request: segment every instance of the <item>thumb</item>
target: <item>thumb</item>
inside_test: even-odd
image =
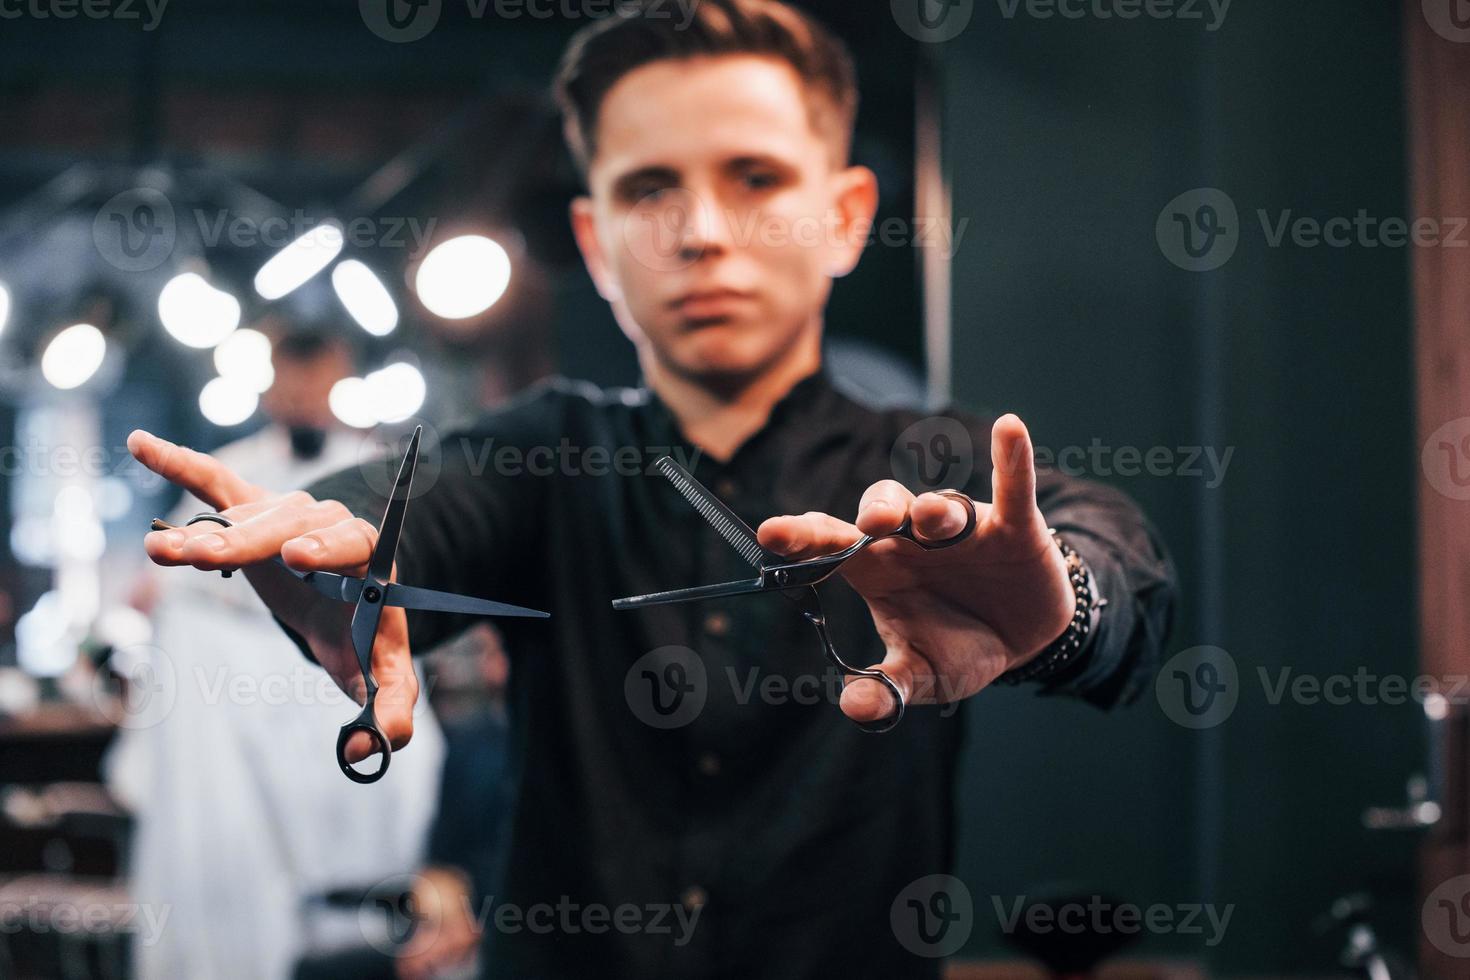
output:
[[[994,510],[1000,523],[1016,526],[1028,525],[1036,508],[1036,478],[1034,464],[1034,449],[1024,423],[1012,412],[998,418],[992,429],[991,450],[993,468],[992,477],[992,496]]]

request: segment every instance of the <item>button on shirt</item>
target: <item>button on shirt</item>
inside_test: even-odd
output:
[[[562,380],[547,382],[446,436],[422,456],[397,560],[401,581],[549,610],[550,620],[499,619],[512,660],[510,766],[517,788],[500,887],[487,899],[483,968],[492,977],[783,978],[936,977],[939,963],[908,952],[890,926],[890,907],[910,882],[951,868],[954,775],[963,715],[952,706],[911,706],[901,725],[885,735],[862,734],[836,707],[841,678],[828,667],[814,631],[782,595],[768,594],[613,611],[612,598],[755,576],[754,571],[650,465],[671,453],[753,527],[768,516],[818,510],[851,520],[868,485],[895,476],[894,448],[914,425],[961,426],[973,447],[973,470],[961,488],[980,501],[990,499],[990,420],[951,411],[929,419],[910,410],[871,411],[842,395],[821,371],[795,385],[759,430],[724,464],[694,450],[665,406],[647,390],[606,390]],[[1109,605],[1077,665],[1043,689],[1107,706],[1136,697],[1146,683],[1170,622],[1175,583],[1165,548],[1131,499],[1105,485],[1042,473],[1037,498],[1044,515],[1087,560]],[[838,576],[820,587],[836,648],[856,664],[878,663],[884,652],[862,598]],[[374,523],[381,517],[390,479],[370,467],[356,467],[310,486],[318,499],[335,498]],[[409,612],[410,644],[420,653],[470,622],[444,614]]]

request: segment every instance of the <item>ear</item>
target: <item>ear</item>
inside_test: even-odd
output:
[[[587,196],[578,196],[570,203],[570,218],[574,236],[585,265],[601,297],[610,304],[621,300],[621,290],[610,270],[605,252],[597,233],[597,225],[593,200]]]
[[[858,263],[871,232],[878,201],[878,184],[876,175],[871,169],[861,166],[850,166],[834,174],[834,201],[839,221],[838,235],[831,249],[827,272],[835,279],[851,273]]]

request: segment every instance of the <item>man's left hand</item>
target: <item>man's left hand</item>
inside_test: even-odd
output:
[[[992,428],[992,503],[975,502],[977,524],[966,542],[928,552],[900,539],[879,540],[843,566],[843,576],[866,600],[887,653],[879,666],[902,691],[908,704],[958,701],[979,691],[1002,673],[1033,658],[1068,628],[1076,601],[1064,559],[1037,504],[1034,453],[1025,425],[1012,413],[997,420]],[[897,481],[885,480],[872,484],[862,497],[854,524],[820,512],[770,518],[757,530],[761,546],[796,561],[841,551],[866,534],[877,536],[893,532],[910,516],[916,537],[936,542],[960,533],[968,517],[961,502],[932,493],[913,494]],[[873,679],[850,678],[841,698],[842,711],[857,722],[871,722],[890,716],[896,708],[889,690]]]

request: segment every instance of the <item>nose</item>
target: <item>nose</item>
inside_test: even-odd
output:
[[[732,243],[730,224],[717,198],[709,189],[691,187],[686,189],[675,206],[682,209],[682,233],[679,240],[680,258],[688,262],[693,262],[705,257],[722,254],[729,249]]]

